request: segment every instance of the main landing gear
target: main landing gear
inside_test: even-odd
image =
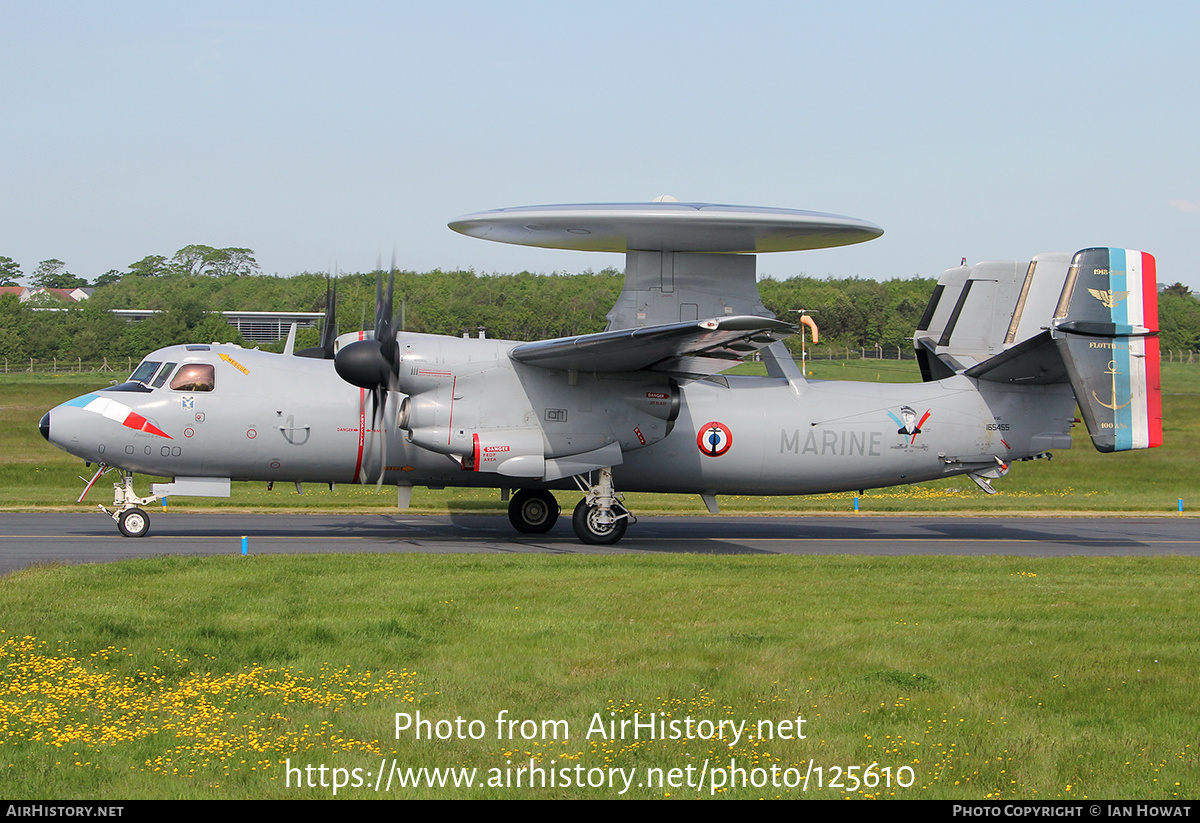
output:
[[[576,481],[586,495],[577,505],[573,513],[572,524],[577,537],[583,543],[593,545],[611,545],[617,543],[624,535],[632,516],[622,504],[613,484],[611,466],[598,470],[597,483],[590,485],[584,482],[583,476],[577,476]]]
[[[611,545],[617,543],[623,536],[627,528],[630,516],[627,510],[618,503],[613,504],[606,512],[597,505],[589,505],[585,497],[575,507],[572,518],[572,524],[577,537],[583,543],[593,545]]]
[[[576,482],[586,495],[575,507],[572,517],[572,525],[578,539],[588,545],[609,545],[617,543],[624,535],[629,523],[636,520],[623,505],[613,485],[611,468],[607,467],[599,470],[596,483],[591,484],[591,474],[576,476]],[[516,530],[524,534],[542,534],[548,532],[558,520],[560,509],[557,500],[549,491],[521,489],[515,492],[510,500],[508,510],[510,522]]]
[[[509,502],[508,515],[512,526],[519,532],[526,534],[542,534],[548,532],[556,523],[560,513],[560,507],[555,497],[547,490],[527,490],[523,489],[516,491]]]

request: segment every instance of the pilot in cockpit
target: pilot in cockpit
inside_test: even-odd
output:
[[[199,392],[208,392],[213,391],[215,380],[215,370],[213,365],[201,363],[189,363],[182,366],[171,381],[170,388],[176,391]]]

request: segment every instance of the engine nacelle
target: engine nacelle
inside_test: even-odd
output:
[[[507,353],[517,344],[510,341],[472,338],[462,338],[412,333],[400,333],[397,340],[398,362],[396,378],[399,389],[407,394],[418,394],[451,386],[460,378],[508,362]]]
[[[670,432],[680,411],[680,389],[666,376],[623,374],[571,373],[515,363],[508,356],[515,342],[400,334],[398,388],[408,395],[401,403],[398,422],[413,445],[451,457],[468,470],[528,478],[561,477],[579,467],[621,463],[621,453],[643,448],[663,439]]]
[[[544,440],[540,429],[510,429],[506,430],[491,430],[474,433],[472,457],[469,466],[465,460],[463,468],[481,472],[491,472],[514,477],[541,478],[545,473]]]
[[[681,399],[678,387],[668,381],[658,385],[637,385],[625,391],[621,399],[637,415],[647,415],[672,424],[679,415]]]
[[[444,427],[429,426],[409,429],[406,439],[410,442],[425,449],[444,454],[461,454],[463,448],[454,448],[449,430]]]

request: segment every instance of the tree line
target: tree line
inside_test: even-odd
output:
[[[94,283],[67,270],[67,264],[55,258],[40,261],[29,276],[29,285],[35,288],[53,288],[100,287],[117,283],[127,277],[149,278],[176,275],[211,276],[241,276],[259,273],[259,268],[252,249],[231,247],[220,249],[204,245],[188,245],[169,258],[161,255],[150,255],[130,265],[125,271],[111,270],[97,277]],[[8,257],[0,256],[0,286],[16,286],[23,275],[19,263]]]
[[[21,304],[13,294],[0,297],[0,356],[10,359],[140,358],[157,347],[188,342],[244,342],[217,311],[324,311],[327,276],[313,272],[287,277],[260,274],[251,249],[220,249],[196,245],[186,247],[170,257],[149,256],[122,271],[99,277],[92,299],[68,306],[50,298]],[[396,272],[394,303],[398,323],[407,331],[456,335],[484,329],[488,337],[521,340],[545,339],[601,331],[623,284],[623,274],[612,268],[575,274],[490,274],[467,271]],[[765,307],[784,319],[794,319],[793,309],[809,309],[820,328],[822,344],[833,348],[911,350],[911,337],[937,281],[928,278],[894,279],[881,282],[857,278],[817,279],[801,275],[783,280],[765,279],[758,284]],[[1200,304],[1178,283],[1159,295],[1163,349],[1200,349]],[[376,273],[352,273],[337,277],[337,325],[342,332],[374,327]],[[142,323],[128,323],[109,309],[154,309],[160,312]],[[302,330],[296,346],[317,345],[319,330]],[[39,272],[66,272],[65,266],[39,266]],[[799,338],[790,338],[787,344],[798,351]]]

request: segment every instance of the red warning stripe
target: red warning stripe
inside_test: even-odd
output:
[[[452,386],[449,407],[448,431],[447,442],[447,446],[451,442],[453,422],[454,404],[454,400],[456,389],[456,376],[452,380]]]
[[[1148,336],[1145,341],[1145,361],[1147,389],[1146,393],[1147,405],[1148,447],[1153,448],[1163,445],[1162,410],[1160,372],[1160,345],[1158,336]]]
[[[359,482],[365,441],[365,402],[366,390],[360,387],[360,400],[358,432],[357,457],[353,477],[351,482]]]

